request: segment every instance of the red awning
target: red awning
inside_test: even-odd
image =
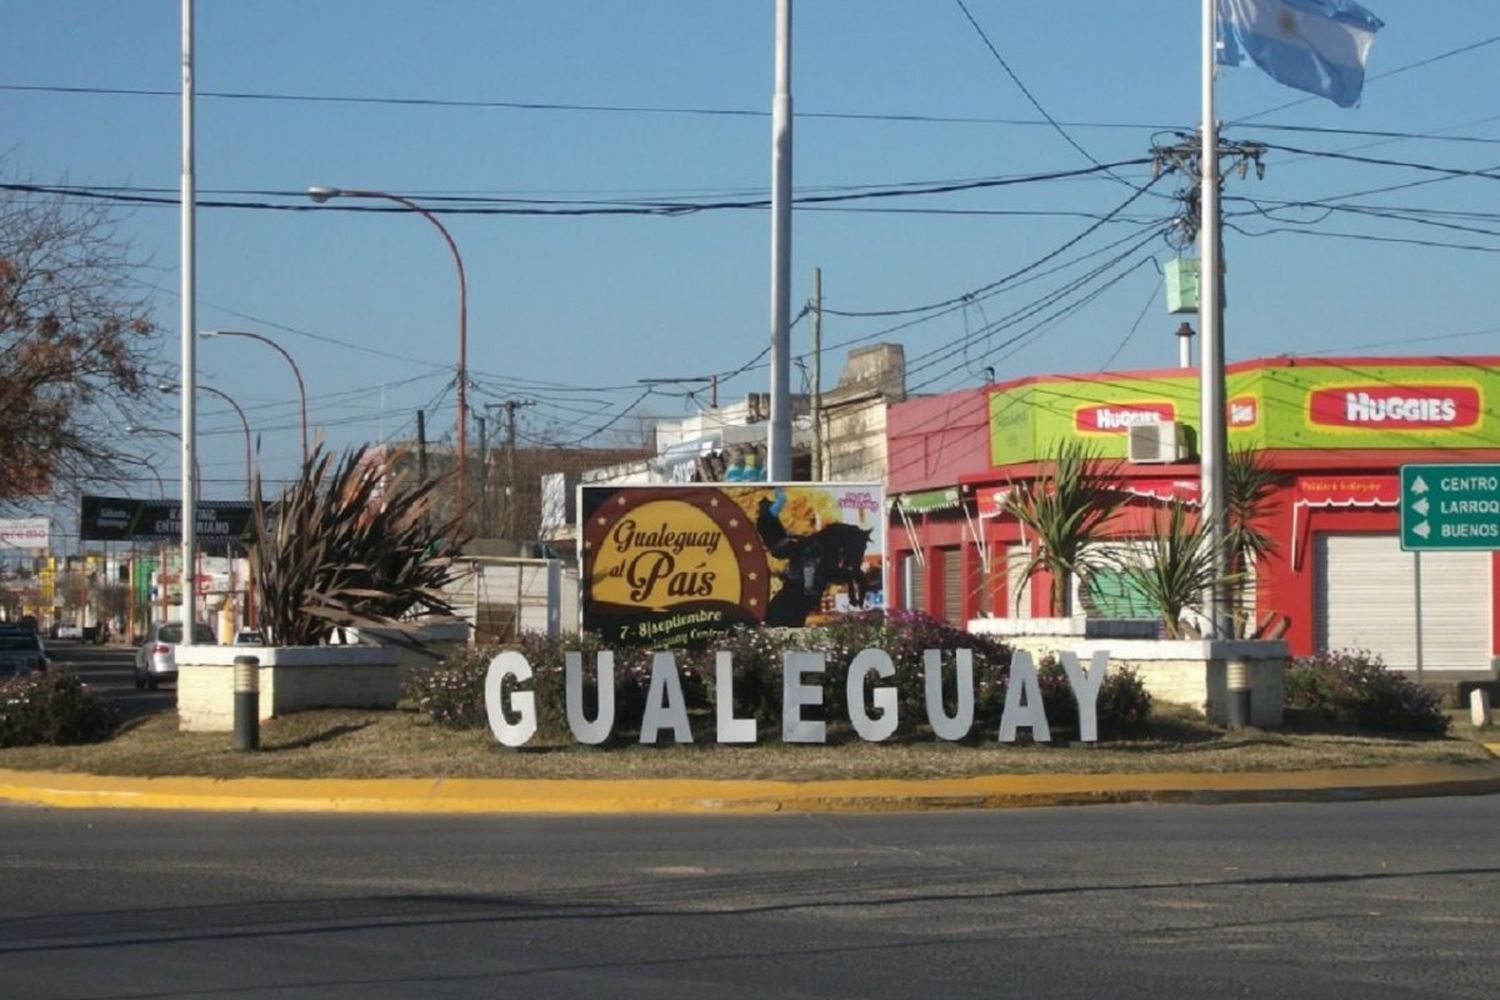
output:
[[[1117,488],[1123,492],[1164,502],[1178,501],[1197,505],[1201,500],[1201,481],[1193,478],[1163,478],[1139,478],[1120,481]]]
[[[1294,569],[1300,569],[1299,546],[1301,533],[1299,523],[1301,509],[1316,507],[1397,507],[1400,501],[1399,477],[1392,475],[1366,475],[1362,476],[1317,476],[1299,477],[1295,485],[1292,516],[1291,560]]]
[[[1003,512],[1005,499],[1011,491],[1010,486],[1002,487],[982,487],[975,491],[977,513],[980,518],[992,518],[1000,516]]]

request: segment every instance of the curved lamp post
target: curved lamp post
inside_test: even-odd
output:
[[[197,389],[215,395],[229,404],[236,412],[242,424],[245,443],[245,476],[247,500],[251,498],[252,474],[252,460],[251,431],[246,415],[237,402],[224,392],[199,382]],[[172,382],[163,381],[158,384],[158,390],[165,392],[175,391],[180,387]]]
[[[241,337],[259,341],[269,346],[281,354],[291,367],[298,386],[300,403],[301,453],[304,465],[308,456],[308,435],[307,404],[304,381],[299,368],[292,356],[271,338],[254,332],[234,330],[218,330],[210,329],[199,331],[199,337],[205,339],[216,337]]]
[[[346,197],[390,200],[423,217],[437,229],[449,247],[457,269],[459,296],[457,385],[457,487],[459,512],[464,512],[466,460],[466,420],[467,416],[466,393],[466,281],[463,261],[457,246],[450,233],[434,214],[408,198],[383,191],[364,189],[346,189],[322,186],[310,186],[306,192],[315,203],[322,204],[335,197]]]

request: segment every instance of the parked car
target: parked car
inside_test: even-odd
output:
[[[163,681],[175,681],[178,673],[175,657],[176,646],[182,642],[183,632],[180,622],[166,622],[152,625],[135,654],[134,681],[136,689],[155,689]],[[195,645],[217,645],[217,638],[211,627],[201,622],[194,625],[191,642]]]
[[[233,645],[244,645],[261,646],[265,645],[265,638],[262,630],[255,628],[242,628],[236,634],[233,641]]]
[[[84,635],[84,631],[82,626],[71,623],[58,623],[54,628],[54,638],[75,640],[82,639]]]
[[[17,627],[8,624],[0,625],[0,679],[17,676],[26,676],[34,672],[44,672],[51,663],[40,638],[34,629]]]

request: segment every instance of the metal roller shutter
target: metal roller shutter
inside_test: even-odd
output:
[[[1416,568],[1413,553],[1403,552],[1395,535],[1353,535],[1319,534],[1316,540],[1316,641],[1318,650],[1367,649],[1380,654],[1388,666],[1410,673],[1418,668]],[[1488,552],[1427,552],[1422,555],[1421,629],[1423,669],[1432,671],[1489,670],[1491,665],[1491,560]]]
[[[961,627],[965,625],[963,610],[965,591],[961,549],[957,547],[940,549],[943,572],[943,617],[950,623]]]

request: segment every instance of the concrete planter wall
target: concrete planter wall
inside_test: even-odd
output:
[[[259,658],[259,718],[263,720],[293,712],[317,708],[395,708],[400,680],[397,651],[394,647],[361,646],[258,647],[252,646],[178,646],[175,654],[178,666],[177,705],[181,731],[233,731],[234,657],[248,655]]]
[[[430,666],[455,654],[468,646],[471,636],[471,627],[466,621],[425,625],[410,636],[423,644],[425,652],[392,642],[402,634],[390,629],[372,628],[361,629],[353,628],[344,630],[351,643],[384,647],[394,651],[397,659],[399,681],[403,682],[413,668]]]
[[[1188,705],[1219,725],[1229,724],[1228,665],[1232,660],[1245,662],[1251,691],[1251,724],[1263,728],[1277,728],[1283,723],[1283,676],[1291,655],[1285,641],[1243,640],[1168,640],[1132,637],[1145,627],[1136,620],[1026,619],[980,619],[969,622],[969,631],[993,636],[1018,649],[1024,649],[1038,657],[1070,649],[1085,661],[1097,650],[1109,651],[1111,669],[1127,666],[1135,670],[1149,693],[1158,700]],[[1040,628],[1027,628],[1033,620],[1043,623]],[[1071,634],[1062,623],[1078,625]]]

